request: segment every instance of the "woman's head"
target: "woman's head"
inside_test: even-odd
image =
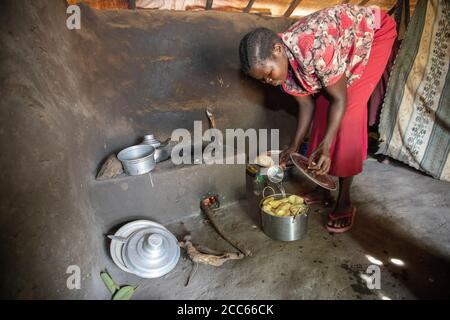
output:
[[[279,85],[285,81],[288,75],[288,61],[282,44],[276,33],[266,28],[258,28],[247,34],[244,37],[241,41],[239,51],[240,55],[241,65],[243,72],[265,83],[273,85]]]

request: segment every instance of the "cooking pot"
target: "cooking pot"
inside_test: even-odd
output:
[[[126,172],[131,175],[140,175],[145,174],[153,170],[156,164],[154,156],[155,150],[154,146],[143,144],[132,146],[124,149],[118,153],[117,158],[121,161]]]
[[[283,241],[293,241],[302,239],[306,235],[307,231],[309,211],[310,210],[309,205],[302,213],[295,216],[275,216],[265,212],[262,208],[265,199],[272,197],[277,200],[287,197],[293,194],[285,193],[275,193],[275,190],[271,187],[266,187],[263,191],[263,198],[260,203],[260,207],[263,232],[268,236],[274,240]],[[271,195],[266,196],[265,191],[270,188],[274,193]]]

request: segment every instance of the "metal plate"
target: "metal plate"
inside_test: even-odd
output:
[[[335,181],[328,175],[316,175],[315,173],[308,169],[308,160],[309,159],[298,153],[291,153],[290,157],[294,165],[309,179],[318,185],[326,189],[331,190],[336,190],[337,188]]]

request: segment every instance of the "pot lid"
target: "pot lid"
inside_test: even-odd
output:
[[[136,231],[129,239],[123,249],[123,259],[126,266],[132,273],[145,278],[154,278],[163,276],[172,270],[177,264],[180,254],[180,250],[176,239],[167,229],[155,226]]]
[[[309,159],[298,153],[290,153],[290,157],[294,165],[309,179],[318,185],[326,189],[331,190],[336,190],[337,187],[335,181],[328,175],[317,175],[312,171],[308,169],[308,160]]]
[[[171,271],[176,265],[179,259],[180,251],[177,240],[174,235],[163,226],[152,221],[138,220],[127,224],[120,228],[116,233],[111,243],[111,254],[113,259],[117,266],[123,270],[144,278],[155,278],[163,276]]]

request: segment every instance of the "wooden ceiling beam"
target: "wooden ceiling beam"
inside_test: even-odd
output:
[[[298,5],[299,5],[302,0],[296,0],[292,1],[290,5],[284,14],[284,17],[289,17],[294,11]]]
[[[210,10],[212,9],[213,1],[214,0],[207,0],[205,8],[205,10]]]
[[[395,3],[392,8],[387,11],[387,14],[391,16],[392,15],[395,13],[397,6]]]
[[[243,12],[245,13],[249,13],[253,5],[256,0],[249,0],[249,1],[246,7],[245,7]]]
[[[371,0],[364,0],[359,3],[358,2],[358,6],[364,6]]]

